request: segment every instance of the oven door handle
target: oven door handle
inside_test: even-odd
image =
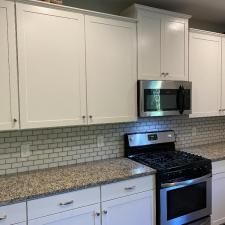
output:
[[[211,177],[212,177],[212,174],[208,174],[206,175],[195,179],[178,182],[170,183],[161,184],[161,188],[167,188],[177,186],[186,186],[190,185],[204,181],[205,181]]]

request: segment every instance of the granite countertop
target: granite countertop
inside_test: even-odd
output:
[[[133,178],[155,174],[155,170],[151,168],[125,158],[120,158],[116,159],[104,160],[63,167],[38,171],[15,175],[5,176],[0,177],[0,188],[1,192],[0,199],[0,204],[3,205],[16,202],[23,201],[23,200],[46,196],[91,187]]]
[[[220,142],[222,143],[216,143],[191,147],[183,149],[181,150],[183,151],[194,154],[207,158],[213,161],[213,162],[223,160],[225,160],[225,142]]]

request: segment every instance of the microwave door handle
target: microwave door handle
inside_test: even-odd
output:
[[[177,107],[181,115],[182,113],[183,115],[184,109],[184,101],[185,97],[184,88],[183,86],[180,86],[178,90],[177,97]]]

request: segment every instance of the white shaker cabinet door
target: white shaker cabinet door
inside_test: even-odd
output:
[[[86,32],[86,56],[87,78],[87,100],[89,124],[106,123],[118,122],[135,121],[137,117],[136,100],[137,71],[136,42],[136,24],[132,23],[92,16],[85,16]]]
[[[93,205],[72,210],[66,211],[62,213],[55,214],[37,219],[28,221],[28,225],[101,225],[100,212],[100,208],[99,204],[95,204],[97,205]]]
[[[164,16],[162,24],[162,72],[165,73],[165,78],[171,80],[188,80],[188,21],[184,19],[169,17]]]
[[[21,128],[32,128],[47,127],[86,124],[86,88],[85,69],[84,16],[81,14],[54,9],[36,6],[27,4],[17,3],[18,39],[18,49],[20,89],[20,100]]]
[[[132,225],[155,225],[155,214],[154,195],[154,191],[147,191],[149,192],[144,192],[112,200],[108,201],[102,203],[102,225],[123,225],[127,224]]]
[[[138,79],[143,80],[148,80],[153,79],[160,80],[158,79],[163,79],[165,78],[161,76],[161,15],[156,13],[151,13],[144,11],[140,11],[138,14],[138,70]]]
[[[219,116],[219,112],[221,95],[221,37],[212,34],[197,32],[199,31],[192,31],[190,34],[190,53],[189,51],[190,60],[189,58],[190,79],[192,82],[192,113],[191,117]]]
[[[19,127],[18,97],[17,76],[16,46],[15,21],[14,2],[0,0],[0,109],[0,130],[5,130],[18,129]]]
[[[225,222],[225,197],[224,193],[225,187],[225,173],[221,173],[213,175],[212,186],[212,225],[217,225],[224,224]]]

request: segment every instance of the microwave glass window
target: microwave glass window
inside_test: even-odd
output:
[[[167,89],[145,89],[144,92],[144,110],[147,111],[166,111],[177,110],[177,90],[171,89],[173,90]]]
[[[204,209],[207,207],[206,198],[207,200],[207,195],[206,191],[207,187],[207,182],[203,182],[201,183],[185,187],[172,190],[167,192],[167,219],[170,220],[199,210]]]

